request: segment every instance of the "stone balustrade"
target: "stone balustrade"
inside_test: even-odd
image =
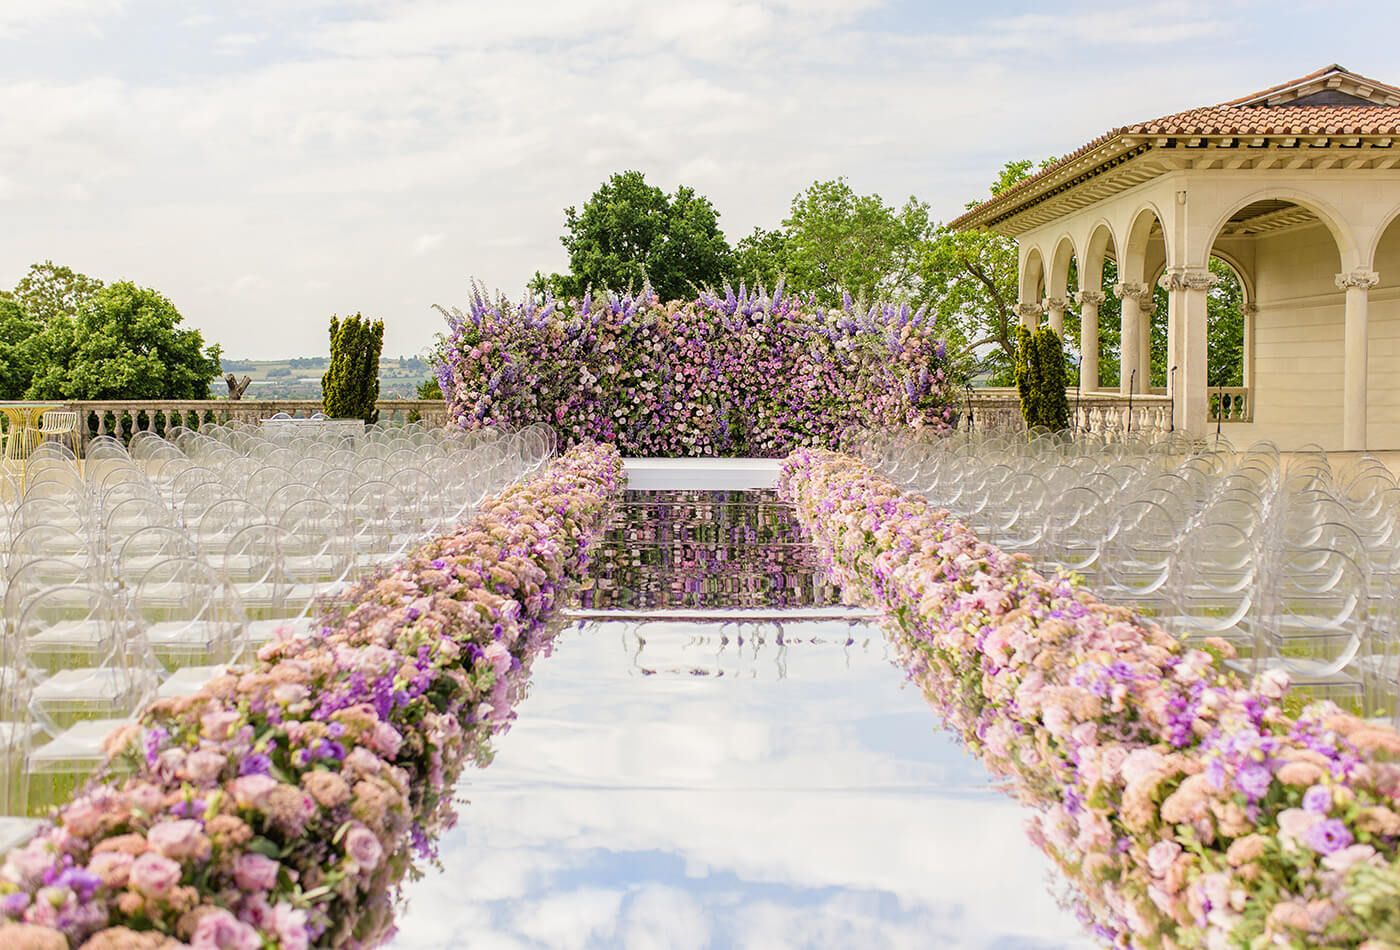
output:
[[[1083,393],[1068,389],[1067,394],[1072,417],[1078,430],[1093,432],[1118,431],[1166,432],[1172,429],[1172,401],[1169,396],[1156,394],[1136,394],[1130,398],[1117,393],[1101,392]],[[973,428],[982,429],[1024,427],[1018,395],[1014,388],[975,388],[958,406],[963,427],[967,425],[969,411]]]
[[[193,428],[205,424],[236,422],[254,424],[280,413],[305,419],[323,410],[320,400],[181,400],[73,401],[66,407],[79,412],[81,434],[85,442],[99,435],[113,435],[125,443],[136,431],[164,432],[177,426]],[[1129,397],[1107,392],[1079,393],[1067,391],[1072,415],[1081,431],[1168,431],[1172,424],[1171,398],[1156,394],[1140,394]],[[962,427],[970,424],[977,429],[1016,428],[1023,425],[1017,392],[1011,388],[973,389],[957,406]],[[445,426],[449,421],[445,404],[440,400],[381,400],[377,402],[380,424],[399,425],[417,421],[429,426]],[[1248,389],[1225,388],[1226,422],[1249,420]],[[1212,390],[1212,421],[1216,421],[1221,398]]]
[[[1211,423],[1248,422],[1252,421],[1252,413],[1253,405],[1249,389],[1245,387],[1217,387],[1209,391],[1208,396],[1209,418]]]
[[[163,433],[177,426],[192,428],[205,424],[236,422],[254,424],[280,413],[299,418],[308,418],[324,409],[320,400],[209,400],[106,400],[69,402],[66,408],[78,411],[80,431],[84,442],[101,435],[112,435],[125,443],[136,431],[153,431]],[[399,425],[417,421],[429,426],[443,426],[449,421],[443,400],[381,400],[376,403],[380,424]]]

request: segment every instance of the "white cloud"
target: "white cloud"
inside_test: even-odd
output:
[[[0,5],[0,37],[18,35],[37,27],[46,26],[56,22],[64,22],[76,29],[87,30],[95,28],[97,21],[115,14],[125,6],[123,0],[5,0]]]
[[[413,242],[410,249],[410,254],[415,257],[421,257],[441,246],[446,239],[446,235],[441,233],[432,233],[418,236]]]
[[[1006,159],[1069,151],[1113,125],[1221,99],[1315,67],[1312,60],[1281,66],[1275,43],[1242,50],[1238,3],[1159,2],[1123,15],[1087,2],[1057,10],[866,0],[518,0],[512,3],[462,3],[451,0],[310,0],[154,8],[101,0],[10,0],[0,5],[0,161],[7,228],[0,232],[0,287],[18,278],[32,261],[50,256],[103,277],[126,275],[169,292],[189,319],[234,356],[325,352],[324,319],[331,311],[358,310],[386,317],[389,351],[420,352],[441,325],[430,304],[459,302],[472,275],[515,294],[534,272],[563,269],[562,208],[581,203],[611,171],[636,167],[668,190],[683,182],[712,198],[732,239],[782,219],[794,194],[815,180],[847,174],[855,187],[896,201],[917,193],[941,216],[957,212]],[[253,313],[220,291],[246,272],[264,276],[264,305]],[[70,50],[86,23],[97,24],[112,41]],[[418,243],[433,234],[452,235],[450,255]]]

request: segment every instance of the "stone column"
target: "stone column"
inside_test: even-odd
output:
[[[1177,361],[1174,396],[1175,426],[1191,435],[1205,435],[1209,425],[1208,400],[1208,329],[1207,298],[1209,289],[1220,280],[1205,268],[1172,268],[1160,278],[1159,285],[1168,291],[1170,312],[1176,325],[1171,328],[1179,342],[1179,351],[1169,355]]]
[[[1034,332],[1038,327],[1042,309],[1041,303],[1020,303],[1016,307],[1014,312],[1020,321],[1020,325]]]
[[[1335,279],[1337,287],[1345,291],[1343,412],[1343,448],[1347,450],[1364,450],[1367,446],[1368,340],[1369,290],[1380,281],[1377,272],[1363,269],[1357,269],[1347,273],[1338,274]]]
[[[1081,290],[1074,296],[1081,309],[1081,348],[1080,383],[1082,391],[1090,392],[1099,389],[1099,307],[1106,301],[1106,295],[1100,290]]]
[[[1139,362],[1141,354],[1141,307],[1144,302],[1151,302],[1152,289],[1144,284],[1132,282],[1120,282],[1114,286],[1115,295],[1121,300],[1120,347],[1120,393],[1126,395],[1132,392],[1142,392],[1144,388],[1143,376]]]
[[[1064,338],[1064,316],[1070,302],[1066,297],[1048,297],[1045,301],[1045,307],[1048,314],[1050,328],[1062,339]]]

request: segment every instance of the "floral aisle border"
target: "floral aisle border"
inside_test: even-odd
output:
[[[53,824],[0,865],[0,947],[15,948],[229,948],[298,950],[311,946],[373,946],[392,933],[394,886],[408,870],[413,854],[432,855],[432,835],[453,821],[451,794],[456,775],[467,761],[487,761],[489,738],[508,724],[533,657],[548,647],[558,596],[582,571],[624,480],[619,454],[611,445],[576,446],[541,473],[487,501],[458,532],[426,544],[401,562],[354,586],[340,615],[324,617],[321,637],[275,640],[260,651],[256,665],[216,679],[196,696],[157,702],[131,727],[109,740],[109,748],[128,771],[112,768],[54,816]]]
[[[779,483],[839,584],[881,609],[911,677],[964,742],[1033,809],[1028,833],[1074,884],[1076,909],[1098,938],[1115,945],[1140,947],[1393,946],[1400,944],[1400,735],[1320,702],[1292,715],[1282,705],[1287,678],[1268,673],[1249,686],[1222,665],[1231,648],[1221,640],[1193,650],[1125,608],[1106,605],[1068,576],[1042,577],[1020,556],[1007,555],[919,496],[902,490],[851,457],[821,450],[799,450],[785,461]]]
[[[888,426],[947,428],[953,418],[945,346],[936,336],[932,314],[890,304],[858,309],[848,298],[841,309],[823,309],[807,296],[785,295],[780,284],[771,296],[762,290],[704,294],[694,301],[662,304],[650,293],[562,302],[487,300],[477,289],[467,310],[446,312],[450,328],[440,347],[435,371],[453,422],[466,429],[545,422],[557,428],[566,444],[591,438],[615,442],[627,456],[783,456],[797,446],[835,446],[849,429]]]

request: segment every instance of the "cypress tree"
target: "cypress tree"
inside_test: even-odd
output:
[[[1039,424],[1054,431],[1061,431],[1069,428],[1069,417],[1070,409],[1066,391],[1067,378],[1064,346],[1058,335],[1047,326],[1040,329],[1035,336],[1035,350],[1041,393],[1038,403],[1040,418]]]
[[[383,320],[370,321],[357,313],[343,319],[333,315],[330,322],[330,361],[322,382],[324,411],[331,418],[362,418],[368,425],[377,421],[378,412],[375,406],[379,393],[378,366],[383,344]]]

